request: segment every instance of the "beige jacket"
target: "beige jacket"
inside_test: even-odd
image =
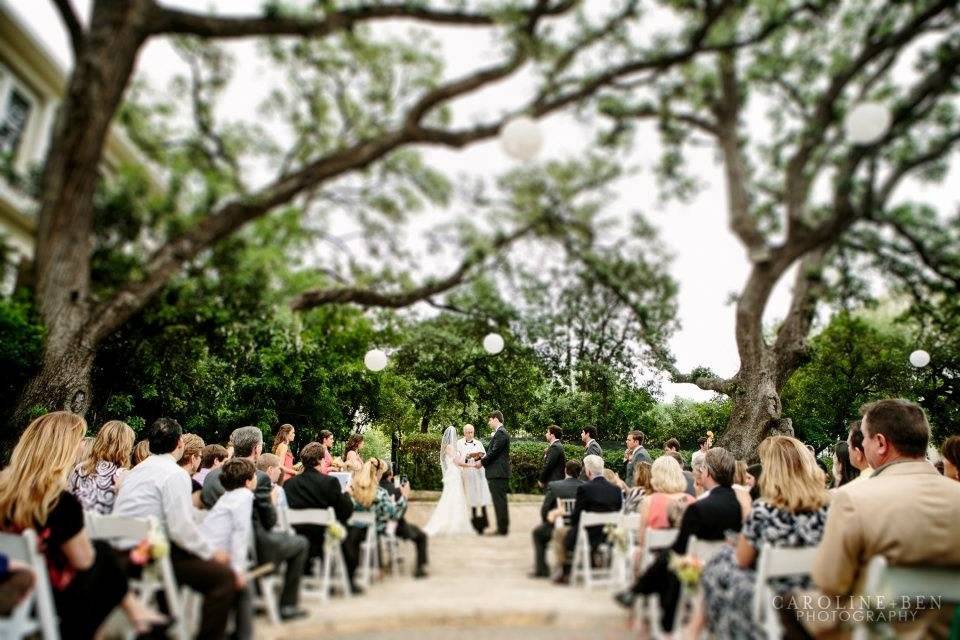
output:
[[[813,580],[821,591],[830,595],[846,595],[859,593],[867,564],[874,555],[884,555],[892,565],[921,565],[960,566],[960,547],[957,536],[957,524],[960,520],[960,483],[941,476],[931,464],[922,460],[892,464],[876,476],[844,486],[833,495],[825,530],[812,571]]]
[[[833,493],[825,530],[811,573],[818,590],[810,595],[826,594],[832,596],[864,595],[861,590],[869,560],[876,555],[883,555],[894,565],[956,566],[960,572],[960,547],[957,536],[957,524],[960,520],[960,483],[943,477],[925,460],[895,463],[881,470],[879,475],[848,484]],[[951,607],[941,611],[925,611],[911,623],[895,626],[897,636],[904,639],[939,637],[949,625]],[[828,617],[819,623],[803,623],[818,638],[849,638],[848,629],[837,629],[835,617]]]

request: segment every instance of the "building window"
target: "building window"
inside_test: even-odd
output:
[[[0,154],[12,159],[16,156],[21,142],[25,134],[31,111],[32,105],[28,97],[15,87],[11,87],[11,89],[7,94],[5,102],[0,113]]]

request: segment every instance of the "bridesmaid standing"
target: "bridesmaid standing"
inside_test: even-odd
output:
[[[294,468],[294,457],[290,449],[290,445],[295,438],[296,432],[292,424],[283,424],[279,428],[274,440],[272,452],[281,459],[282,473],[281,484],[291,477],[297,474]]]

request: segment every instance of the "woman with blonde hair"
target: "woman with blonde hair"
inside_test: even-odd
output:
[[[281,461],[282,475],[278,483],[282,485],[287,479],[297,474],[294,468],[294,457],[290,447],[296,436],[295,428],[290,424],[283,424],[278,429],[273,444],[272,453],[278,457]]]
[[[135,435],[133,429],[119,419],[104,423],[94,440],[88,456],[73,469],[69,481],[69,490],[79,501],[84,511],[89,511],[101,514],[111,514],[123,474],[129,469]]]
[[[44,414],[31,422],[14,448],[9,465],[0,475],[0,529],[17,534],[29,528],[35,529],[41,541],[60,625],[60,635],[64,638],[93,638],[104,620],[117,605],[122,605],[137,633],[147,633],[153,624],[165,622],[163,617],[148,609],[128,593],[127,578],[109,545],[101,542],[92,543],[85,530],[83,510],[78,500],[67,490],[67,480],[82,445],[87,426],[82,417],[65,411]]]
[[[753,567],[762,544],[790,548],[814,546],[820,543],[826,521],[829,498],[825,485],[825,475],[814,458],[799,440],[786,436],[772,436],[760,443],[759,452],[763,472],[759,479],[760,497],[754,504],[743,526],[735,549],[731,547],[721,550],[704,568],[701,581],[704,589],[710,630],[715,637],[748,638],[761,638],[765,636],[759,624],[752,616],[752,604],[755,578]],[[771,580],[771,588],[779,593],[810,588],[807,575]]]
[[[403,511],[406,505],[406,500],[402,497],[396,501],[392,500],[389,491],[380,485],[380,480],[387,471],[386,463],[376,458],[370,458],[363,466],[360,471],[353,474],[352,485],[352,496],[354,504],[354,513],[361,512],[374,512],[376,519],[376,525],[379,533],[384,532],[389,521],[398,517]],[[360,528],[365,530],[366,525],[356,525]]]
[[[640,535],[648,528],[662,529],[671,528],[670,516],[671,512],[671,505],[676,502],[680,502],[684,508],[695,499],[686,492],[687,482],[680,465],[673,457],[664,455],[656,459],[651,466],[651,472],[650,485],[653,491],[649,494],[648,499],[644,499],[640,511],[641,516]]]

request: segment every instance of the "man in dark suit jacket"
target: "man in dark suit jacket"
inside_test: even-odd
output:
[[[567,560],[563,568],[563,575],[556,580],[560,583],[565,583],[569,580],[570,562],[577,538],[580,520],[582,512],[609,512],[618,511],[622,508],[623,495],[621,490],[603,477],[604,463],[601,457],[589,454],[584,460],[584,470],[588,480],[577,489],[576,501],[569,529],[566,536],[565,545],[568,551]],[[591,552],[603,542],[604,534],[601,526],[595,526],[587,529]]]
[[[556,425],[551,425],[547,428],[546,437],[549,444],[544,455],[544,465],[539,477],[539,483],[541,487],[546,487],[550,482],[557,481],[564,479],[564,470],[566,462],[565,455],[561,442],[562,436],[562,431],[560,427]]]
[[[596,427],[592,426],[587,426],[582,429],[581,434],[581,439],[585,449],[584,458],[589,455],[596,455],[602,458],[603,454],[602,449],[596,439],[598,433]],[[586,481],[587,479],[585,465],[582,465],[582,469],[580,479]]]
[[[579,488],[583,483],[578,477],[582,465],[577,461],[572,460],[565,463],[565,479],[550,482],[547,488],[541,508],[541,524],[534,529],[532,533],[535,551],[535,570],[529,577],[538,578],[550,577],[546,561],[546,548],[553,536],[556,527],[555,518],[551,518],[551,514],[557,507],[557,499],[574,499]]]
[[[324,509],[332,507],[338,521],[345,525],[353,513],[353,503],[348,494],[343,492],[340,483],[336,478],[320,473],[320,467],[324,460],[325,448],[317,442],[311,442],[301,450],[301,461],[303,465],[303,472],[287,480],[283,486],[290,509]],[[326,528],[318,525],[296,525],[295,530],[310,541],[310,559],[323,557],[323,552]],[[344,556],[351,581],[359,558],[359,545],[345,539],[343,543]]]
[[[257,484],[254,492],[253,515],[253,528],[258,561],[262,563],[273,562],[277,567],[286,562],[283,587],[280,598],[281,618],[286,620],[304,617],[308,613],[298,607],[300,579],[304,572],[308,553],[308,541],[303,536],[272,530],[277,522],[277,514],[272,498],[272,482],[266,473],[258,470],[256,474]],[[234,457],[250,459],[255,465],[261,454],[263,442],[262,433],[257,427],[250,426],[236,429],[229,438],[234,445]],[[209,510],[225,492],[220,479],[221,468],[212,470],[206,477],[200,499]]]
[[[509,514],[507,496],[511,471],[509,456],[510,438],[503,425],[503,414],[499,411],[494,411],[489,415],[488,424],[494,431],[485,455],[481,458],[480,463],[485,469],[486,476],[492,499],[497,523],[497,535],[507,535],[509,527]]]
[[[682,518],[678,536],[671,550],[678,554],[685,555],[690,537],[695,535],[698,539],[716,541],[725,539],[726,531],[738,531],[742,528],[743,517],[740,505],[732,486],[736,462],[734,455],[719,446],[706,451],[704,462],[704,486],[710,494],[690,504],[686,509]],[[637,594],[658,593],[663,611],[664,631],[671,631],[680,589],[680,585],[674,573],[669,570],[669,551],[660,554],[643,575],[638,578],[631,590],[617,594],[616,599],[622,604],[630,607]]]

